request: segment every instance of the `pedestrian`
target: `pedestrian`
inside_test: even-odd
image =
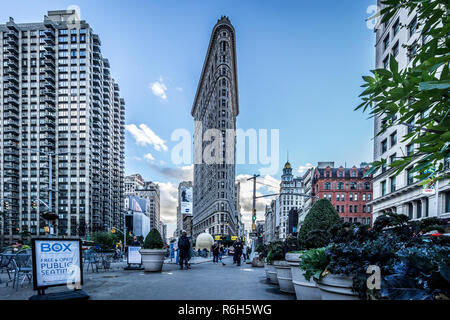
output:
[[[219,246],[217,242],[215,242],[211,248],[211,249],[213,256],[213,263],[218,263],[219,250]]]
[[[140,247],[141,245],[136,235],[135,237],[134,235],[133,240],[131,244],[131,246],[136,246]]]
[[[246,261],[246,259],[247,245],[245,244],[243,244],[243,249],[242,254],[244,262]]]
[[[223,261],[222,259],[225,251],[224,247],[220,244],[219,245],[219,250],[218,261],[220,261],[224,267],[226,265]]]
[[[180,237],[178,241],[179,257],[179,263],[181,271],[183,268],[183,262],[185,263],[186,269],[190,269],[188,262],[189,258],[190,242],[187,236],[187,234],[185,230],[182,231],[182,236]]]
[[[239,266],[240,266],[242,253],[243,253],[243,247],[242,242],[241,244],[239,237],[234,244],[234,255],[236,258],[236,265]]]

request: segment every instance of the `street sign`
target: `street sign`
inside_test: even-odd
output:
[[[83,284],[83,271],[81,263],[82,259],[81,252],[81,239],[33,239],[32,246],[33,272],[33,278],[34,290],[45,289],[49,287],[68,285],[73,285],[78,286]]]
[[[433,188],[427,188],[423,189],[423,194],[430,195],[434,195],[436,192],[437,191]]]
[[[140,253],[141,246],[128,246],[128,256],[127,263],[130,264],[142,264],[142,257]]]
[[[252,232],[248,235],[250,235],[250,237],[257,237],[257,233],[256,232]]]

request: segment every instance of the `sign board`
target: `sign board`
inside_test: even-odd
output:
[[[250,237],[257,237],[257,233],[255,232],[251,232],[250,235]]]
[[[192,214],[192,192],[192,187],[181,186],[180,191],[180,200],[179,198],[180,204],[181,214]]]
[[[66,239],[50,238],[48,239],[32,239],[32,246],[33,272],[33,280],[34,290],[44,289],[49,287],[78,284],[83,285],[83,274],[81,248],[82,246],[80,239]]]
[[[233,241],[237,240],[238,237],[236,236],[232,236],[231,239]]]
[[[134,246],[129,246],[128,249],[128,254],[127,263],[130,264],[142,264],[142,259],[141,255],[139,251],[141,248],[142,247]]]
[[[436,192],[434,188],[424,188],[423,190],[423,194],[430,195],[434,195],[435,193]]]
[[[217,236],[217,234],[214,238],[214,240],[220,241],[221,239],[222,241],[222,236]]]

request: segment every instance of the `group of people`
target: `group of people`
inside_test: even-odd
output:
[[[232,245],[234,249],[233,259],[233,263],[240,267],[241,261],[241,257],[243,257],[245,262],[249,257],[250,249],[250,248],[243,243],[242,243],[240,239],[238,238]],[[222,260],[223,255],[225,254],[227,250],[223,245],[216,242],[215,242],[211,249],[211,250],[213,254],[213,263],[219,263],[219,261],[223,264],[221,265],[226,265]]]

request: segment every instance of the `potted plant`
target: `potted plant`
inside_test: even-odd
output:
[[[287,240],[284,242],[275,242],[272,247],[272,251],[271,253],[273,261],[273,266],[275,267],[277,280],[280,288],[280,291],[286,293],[295,293],[295,291],[292,282],[292,278],[290,270],[290,266],[285,259],[285,255],[287,250]]]
[[[263,244],[259,244],[256,248],[255,250],[256,254],[252,261],[251,260],[252,267],[265,267],[264,260],[265,256],[264,253],[266,249],[264,248],[267,247]],[[267,270],[266,268],[266,276],[268,280]]]
[[[274,252],[274,248],[276,245],[276,243],[270,243],[266,259],[266,264],[268,269],[267,273],[269,278],[270,283],[278,285],[277,271],[276,270],[274,264],[274,258],[276,258],[278,253]]]
[[[164,261],[164,257],[167,251],[163,249],[164,245],[160,234],[157,229],[152,229],[148,234],[145,239],[143,247],[140,251],[142,257],[142,261],[145,271],[150,272],[161,272]]]
[[[320,199],[314,203],[305,218],[299,231],[298,238],[298,247],[303,250],[297,256],[296,261],[292,261],[291,268],[292,279],[296,294],[297,300],[321,300],[320,291],[317,286],[316,282],[311,275],[307,277],[304,276],[304,270],[300,268],[303,255],[307,258],[307,264],[303,264],[303,268],[310,268],[312,263],[321,263],[320,257],[323,258],[324,248],[330,243],[332,236],[331,230],[336,228],[341,222],[339,215],[330,202],[325,199]],[[309,251],[308,250],[321,248],[319,251],[315,250]],[[316,276],[316,280],[320,279]],[[322,256],[318,255],[320,252]]]

